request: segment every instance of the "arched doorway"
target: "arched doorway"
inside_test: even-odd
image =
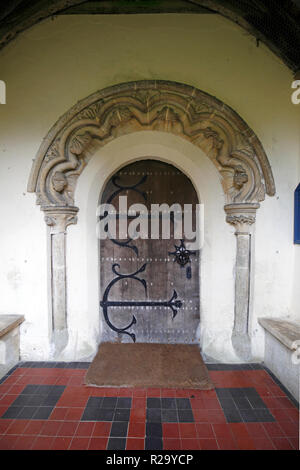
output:
[[[130,164],[122,168],[109,179],[102,194],[101,204],[111,204],[116,212],[110,220],[115,222],[116,233],[100,241],[100,271],[101,313],[103,320],[102,341],[161,343],[180,343],[193,344],[196,340],[196,332],[199,322],[200,303],[199,298],[199,250],[188,250],[189,242],[187,235],[188,222],[192,221],[191,232],[196,232],[196,213],[199,201],[196,191],[188,177],[172,165],[153,159],[145,159]],[[109,207],[103,206],[103,211],[100,217],[108,235],[109,231],[109,223],[103,212]],[[136,240],[132,237],[133,228],[137,229]],[[130,208],[135,208],[134,215]]]

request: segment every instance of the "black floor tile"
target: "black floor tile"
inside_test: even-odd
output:
[[[161,405],[162,409],[167,409],[176,410],[177,406],[176,405],[176,399],[174,398],[161,398]]]
[[[161,416],[162,422],[178,422],[178,413],[176,409],[175,410],[171,409],[163,409],[162,412]]]
[[[125,450],[126,446],[126,438],[120,438],[111,437],[108,441],[107,450]]]
[[[228,423],[240,422],[244,421],[243,420],[240,413],[238,409],[223,409],[226,419]]]
[[[38,410],[40,409],[39,407],[31,406],[24,406],[18,415],[18,419],[33,419],[33,417]],[[44,417],[40,419],[46,419]]]
[[[220,398],[219,400],[223,409],[232,410],[236,410],[237,408],[237,406],[234,399],[232,398]]]
[[[112,425],[110,435],[110,437],[119,437],[126,438],[127,434],[128,426],[128,422],[113,422]]]
[[[90,407],[86,407],[81,418],[81,421],[99,421],[99,410],[98,408]]]
[[[106,409],[102,408],[98,410],[97,411],[97,421],[113,421],[115,409]]]
[[[48,419],[51,414],[53,410],[53,407],[46,406],[42,406],[38,408],[31,419]],[[20,417],[17,418],[20,419]]]
[[[242,409],[240,410],[239,410],[243,421],[246,422],[257,422],[261,420],[256,416],[255,411],[256,410],[250,409]]]
[[[216,388],[215,390],[218,397],[219,398],[232,398],[232,396],[229,388]]]
[[[234,402],[236,406],[239,410],[251,410],[252,408],[252,407],[249,401],[246,397],[238,397],[234,399]]]
[[[131,408],[132,400],[131,398],[123,397],[118,397],[117,401],[116,408],[121,409],[119,408],[123,408],[130,409]]]
[[[96,408],[97,409],[101,408],[102,403],[103,399],[103,397],[90,397],[87,402],[86,407]]]
[[[178,421],[181,423],[189,423],[194,422],[194,417],[192,411],[193,410],[185,410],[179,409],[178,412]]]
[[[23,408],[24,407],[16,406],[18,407],[12,406],[10,406],[5,412],[2,416],[1,419],[17,419],[18,416],[20,412]]]
[[[146,412],[146,421],[149,422],[161,422],[161,409],[153,408],[148,408]]]
[[[114,417],[114,421],[129,421],[130,415],[130,409],[120,408],[122,409],[115,409]]]
[[[163,448],[163,444],[162,439],[150,437],[147,437],[145,440],[145,450],[162,450]]]
[[[187,410],[191,410],[190,398],[176,398],[176,403],[178,410],[181,409]]]
[[[255,416],[259,419],[260,422],[271,422],[275,421],[274,417],[273,416],[268,409],[255,409],[254,412],[255,412]]]
[[[148,422],[150,423],[146,423],[146,437],[149,437],[162,438],[162,424],[160,423],[156,423]]]
[[[114,409],[116,407],[117,401],[117,397],[103,397],[103,402],[102,400],[101,408],[110,409]]]
[[[161,408],[161,398],[155,398],[149,397],[151,398],[147,398],[147,408]]]

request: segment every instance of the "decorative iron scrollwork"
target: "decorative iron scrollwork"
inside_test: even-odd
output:
[[[120,334],[125,334],[131,337],[134,343],[136,340],[135,334],[128,331],[137,321],[135,316],[133,315],[131,322],[126,326],[122,328],[119,328],[112,324],[108,315],[108,309],[111,307],[153,307],[160,306],[171,308],[173,315],[173,319],[175,318],[178,309],[182,307],[182,301],[177,300],[178,295],[174,289],[173,294],[169,301],[110,301],[108,298],[111,288],[119,281],[125,279],[133,279],[140,282],[143,286],[147,295],[147,284],[145,280],[138,277],[137,275],[145,271],[147,263],[145,264],[139,269],[133,273],[129,274],[123,274],[117,271],[117,267],[120,268],[119,264],[115,263],[112,267],[112,271],[116,276],[109,284],[106,288],[100,305],[102,307],[105,320],[108,326],[113,330]]]
[[[190,255],[195,255],[196,253],[195,251],[191,251],[186,248],[184,242],[184,240],[181,240],[181,242],[180,246],[175,246],[175,251],[171,252],[169,252],[169,255],[173,255],[174,256],[174,260],[173,261],[178,263],[181,267],[183,267],[192,260],[190,260]]]

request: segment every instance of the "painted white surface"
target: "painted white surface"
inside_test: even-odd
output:
[[[47,359],[49,355],[49,326],[46,226],[39,208],[35,204],[35,195],[25,192],[32,161],[43,138],[57,119],[79,100],[102,88],[123,82],[142,79],[163,79],[187,83],[215,96],[238,112],[260,139],[271,163],[277,190],[276,196],[263,202],[258,212],[255,230],[253,285],[251,308],[251,331],[255,359],[262,359],[264,352],[263,330],[256,321],[259,316],[290,317],[299,314],[299,249],[293,245],[293,192],[299,181],[299,141],[300,107],[290,103],[292,73],[263,45],[257,48],[255,40],[234,24],[216,15],[122,15],[84,16],[67,16],[45,21],[26,31],[0,52],[0,78],[7,84],[7,104],[0,106],[0,208],[1,212],[0,277],[0,313],[25,314],[26,321],[21,327],[21,359]],[[234,274],[233,257],[235,244],[234,229],[225,224],[220,189],[208,165],[195,149],[191,150],[171,141],[160,139],[145,143],[136,140],[124,148],[116,141],[119,153],[109,159],[109,146],[101,151],[104,160],[97,166],[100,154],[95,155],[80,179],[76,194],[80,209],[78,225],[69,227],[68,265],[68,322],[71,333],[67,354],[70,359],[79,359],[93,353],[100,333],[98,310],[98,282],[95,261],[95,233],[87,231],[93,226],[95,206],[102,182],[123,162],[127,163],[135,149],[141,157],[146,152],[169,160],[191,176],[197,175],[198,190],[214,213],[207,221],[207,253],[203,255],[202,268],[206,274],[202,281],[201,340],[205,351],[222,360],[233,360],[229,332],[233,319]],[[92,167],[99,173],[97,181],[91,176]],[[204,183],[212,188],[205,193]]]

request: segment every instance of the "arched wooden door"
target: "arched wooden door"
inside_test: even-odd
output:
[[[165,213],[150,219],[152,204],[179,204],[183,209],[185,204],[192,204],[192,211],[195,212],[198,201],[197,194],[190,180],[183,173],[173,166],[157,160],[146,159],[137,161],[122,168],[108,181],[102,195],[101,203],[111,203],[116,209],[117,229],[124,220],[124,206],[119,206],[120,196],[127,196],[127,208],[136,203],[143,204],[147,210],[143,215],[149,223],[148,239],[122,239],[117,235],[115,239],[108,238],[100,241],[100,288],[101,296],[100,311],[103,321],[102,342],[187,343],[192,344],[196,339],[196,332],[199,321],[199,251],[192,252],[186,251],[186,240],[174,239],[174,220],[171,212],[170,238],[162,239],[162,220]],[[151,224],[160,223],[159,239],[151,239]],[[128,214],[127,228],[136,217],[132,217]],[[193,229],[195,229],[195,214],[193,214]]]

